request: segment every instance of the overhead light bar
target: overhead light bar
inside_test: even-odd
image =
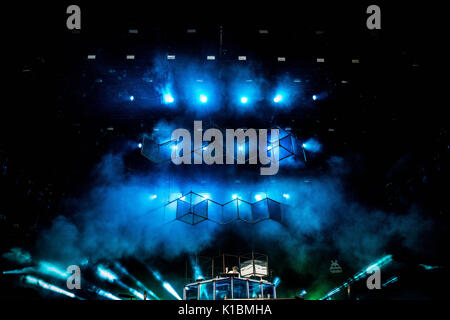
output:
[[[215,60],[215,56],[207,56],[207,60]]]
[[[285,62],[286,60],[286,58],[284,57],[279,57],[277,58],[278,62]]]
[[[245,56],[238,56],[238,60],[241,61],[246,61],[247,59],[247,57]]]
[[[175,60],[175,55],[167,55],[167,60]]]
[[[138,34],[138,30],[136,29],[129,29],[129,34]]]
[[[88,55],[87,58],[89,60],[95,60],[96,59],[96,55]]]
[[[325,61],[325,59],[323,58],[317,58],[316,62],[317,61],[319,63],[324,63]]]
[[[135,56],[133,55],[127,55],[126,58],[128,60],[134,60],[135,58]]]

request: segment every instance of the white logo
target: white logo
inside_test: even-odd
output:
[[[338,261],[337,260],[331,261],[330,269],[330,273],[342,273],[342,269],[338,263]]]

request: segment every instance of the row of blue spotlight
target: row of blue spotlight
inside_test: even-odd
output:
[[[168,93],[167,93],[163,95],[163,100],[165,104],[171,104],[175,102],[175,100],[172,94]],[[284,98],[282,94],[277,94],[273,99],[274,104],[275,103],[282,103]],[[207,103],[208,101],[208,96],[205,94],[201,94],[198,96],[198,100],[202,103]],[[241,96],[243,97],[240,97],[240,101],[242,104],[246,104],[250,101],[249,97],[245,96]],[[312,95],[312,100],[316,101],[319,97],[316,95]],[[130,101],[134,101],[135,97],[132,95],[130,95],[129,98]]]
[[[261,194],[256,194],[254,197],[256,201],[259,201],[264,199],[268,197],[264,194],[260,193]],[[232,200],[236,200],[237,199],[241,200],[242,199],[240,195],[236,194],[233,194],[232,196]],[[157,194],[153,194],[149,196],[149,199],[152,200],[157,198]],[[282,194],[283,198],[288,199],[290,198],[290,195],[287,193]],[[210,199],[210,196],[207,194],[203,194],[202,196],[206,201],[206,199]],[[180,195],[179,199],[184,201],[185,197]]]

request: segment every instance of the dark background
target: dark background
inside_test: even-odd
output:
[[[125,139],[139,139],[142,133],[150,131],[160,117],[173,115],[157,108],[137,108],[125,111],[109,100],[98,99],[101,86],[95,86],[95,80],[112,66],[137,77],[149,61],[139,57],[130,66],[125,62],[126,47],[150,56],[157,52],[184,54],[194,60],[212,52],[218,57],[217,63],[224,68],[235,63],[237,55],[246,54],[249,60],[263,62],[262,72],[268,79],[282,68],[292,71],[301,70],[308,75],[307,93],[322,89],[330,93],[329,98],[303,113],[268,112],[263,124],[284,123],[291,126],[297,135],[315,135],[325,146],[324,157],[318,156],[308,169],[311,175],[325,170],[325,157],[331,154],[344,157],[353,169],[345,181],[345,188],[351,189],[358,202],[384,210],[400,211],[415,203],[438,225],[433,236],[434,250],[426,257],[437,265],[444,265],[447,252],[449,129],[442,79],[437,76],[443,72],[445,56],[439,48],[446,39],[439,34],[439,7],[422,3],[378,3],[382,9],[382,29],[370,31],[365,26],[367,3],[329,3],[323,2],[288,4],[277,1],[269,4],[216,2],[196,3],[118,3],[82,2],[82,29],[80,33],[67,31],[65,9],[69,3],[17,3],[2,11],[7,25],[3,50],[8,54],[3,63],[12,76],[4,75],[4,91],[0,122],[0,204],[1,252],[15,246],[32,247],[39,232],[64,210],[64,197],[82,195],[89,184],[89,174],[102,155]],[[440,298],[445,291],[438,275],[421,280],[418,291],[436,291],[432,298]],[[137,153],[129,157],[127,164],[132,172],[138,173],[153,167]],[[221,125],[259,125],[262,121],[251,117],[237,120],[231,115],[221,115]],[[85,62],[85,55],[95,53],[102,64],[93,69]],[[326,58],[327,64],[317,66],[314,59],[319,56]],[[275,58],[286,55],[287,63],[280,67]],[[267,38],[256,34],[259,29],[271,30]],[[348,62],[356,56],[362,62],[356,66]],[[219,45],[219,28],[223,30],[222,51]],[[139,29],[139,35],[128,35],[128,29]],[[186,34],[187,28],[196,28],[197,34]],[[112,133],[104,131],[109,126],[119,128]],[[403,261],[416,261],[417,257],[406,257]],[[403,288],[414,287],[414,279]],[[351,85],[341,85],[345,78]]]

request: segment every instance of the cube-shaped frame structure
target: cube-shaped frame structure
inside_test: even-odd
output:
[[[175,200],[176,202],[176,220],[178,220],[189,224],[194,225],[206,220],[208,217],[207,209],[208,205],[208,199],[203,198],[202,196],[192,192]]]
[[[192,191],[176,199],[165,204],[165,212],[171,212],[176,211],[170,215],[175,215],[175,220],[194,225],[207,220],[220,224],[226,224],[238,220],[253,224],[270,219],[282,223],[283,209],[285,205],[270,198],[266,198],[253,203],[237,198],[223,204],[216,202]]]

